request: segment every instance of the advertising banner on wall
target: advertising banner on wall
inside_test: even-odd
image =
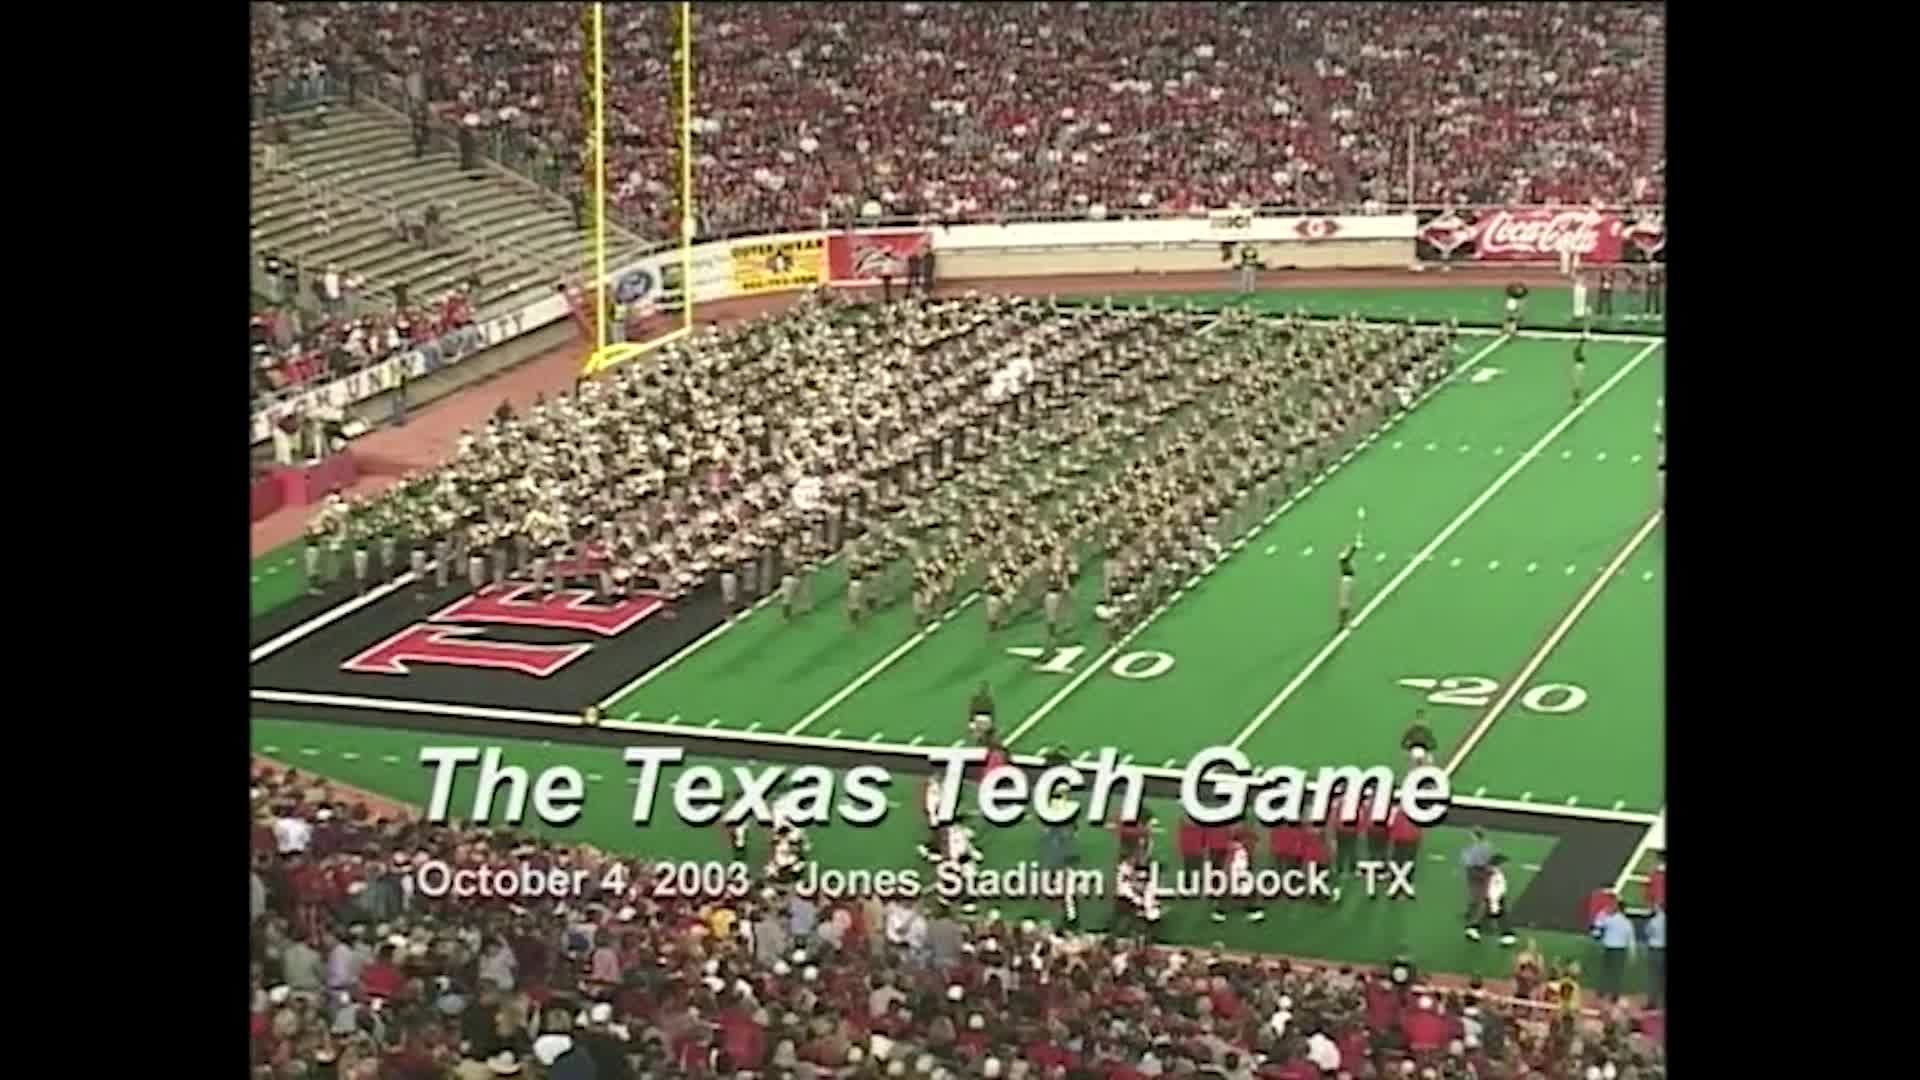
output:
[[[825,270],[825,240],[817,236],[803,239],[730,245],[731,277],[737,293],[747,295],[805,287],[822,283]]]
[[[1475,263],[1527,262],[1560,263],[1563,254],[1577,256],[1582,264],[1664,261],[1664,219],[1657,211],[1634,213],[1581,208],[1520,207],[1446,210],[1422,214],[1415,244],[1419,257],[1426,262]]]
[[[926,252],[930,246],[928,234],[923,230],[834,233],[827,238],[827,277],[834,285],[863,285],[877,283],[883,276],[903,281],[907,274],[906,258]]]

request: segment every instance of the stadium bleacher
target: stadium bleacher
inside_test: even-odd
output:
[[[1372,4],[711,4],[699,5],[695,100],[700,137],[696,204],[705,236],[817,226],[870,212],[984,219],[1061,213],[1162,211],[1231,204],[1331,207],[1404,202],[1408,118],[1420,118],[1417,202],[1646,202],[1658,200],[1663,18],[1659,5],[1522,4],[1396,5],[1386,17]],[[580,142],[577,12],[569,5],[286,5],[325,24],[328,42],[372,66],[371,79],[400,86],[412,74],[443,124],[480,118],[524,166],[550,181],[568,172],[528,161],[565,161]],[[674,236],[667,165],[676,134],[666,99],[670,37],[667,5],[635,4],[610,8],[613,201],[622,217],[653,239]]]

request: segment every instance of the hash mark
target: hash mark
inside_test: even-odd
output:
[[[342,753],[341,756],[344,760],[352,761],[357,760],[362,756],[357,752],[347,751]]]
[[[1604,462],[1608,456],[1605,451],[1599,451],[1596,455],[1596,462]]]
[[[1134,761],[1134,754],[1128,754],[1123,756],[1119,763],[1122,766],[1128,765]]]
[[[1384,561],[1387,556],[1383,551],[1377,554],[1375,559],[1376,563]]]
[[[1437,443],[1429,442],[1424,448],[1428,451],[1433,451],[1437,449]]]
[[[828,733],[828,738],[840,738],[843,729],[835,729]]]
[[[396,755],[383,755],[381,759],[383,763],[392,764],[398,764],[400,760]]]
[[[880,743],[884,741],[884,732],[877,732],[868,739],[867,741],[871,743]]]
[[[952,748],[958,748],[963,746],[965,741],[964,739],[955,739],[951,745]]]
[[[1502,456],[1504,453],[1504,445],[1497,445],[1493,452],[1495,456]]]
[[[1403,447],[1403,442],[1397,439],[1392,445],[1392,449],[1398,450]]]
[[[1565,569],[1565,574],[1570,575],[1575,574],[1575,568],[1574,564],[1568,564]]]
[[[746,730],[749,732],[757,731],[761,725],[761,721],[754,721],[749,724]]]
[[[1561,456],[1563,460],[1571,460],[1572,454],[1571,449],[1563,449]]]
[[[722,719],[716,716],[716,717],[711,718],[705,727],[710,729],[718,726]]]
[[[597,773],[588,773],[586,779],[590,782],[600,782],[604,779],[602,775]]]
[[[1476,788],[1474,793],[1474,797],[1483,797],[1487,789],[1484,785]]]
[[[1650,571],[1643,571],[1642,580],[1646,582],[1651,582],[1654,576],[1653,572],[1649,570]]]
[[[1520,801],[1526,802],[1532,800],[1533,792],[1527,791],[1520,796]]]
[[[1461,444],[1458,449],[1460,453],[1466,453],[1470,450],[1470,446],[1467,444]]]
[[[1618,800],[1612,805],[1612,810],[1616,811],[1620,811],[1625,809],[1626,804],[1624,800]]]
[[[1570,796],[1565,800],[1565,805],[1570,806],[1576,806],[1578,803],[1578,796]]]
[[[1535,572],[1538,568],[1538,562],[1529,562],[1525,568],[1525,572],[1530,574]]]
[[[924,741],[925,737],[922,733],[921,735],[916,735],[910,740],[908,745],[913,746],[919,745]]]
[[[676,713],[670,716],[665,722],[665,723],[670,725],[678,723],[681,719],[681,714]],[[637,712],[634,716],[638,716]]]
[[[1630,460],[1631,465],[1640,463],[1643,459],[1642,455],[1638,454],[1634,454]]]
[[[1162,765],[1163,768],[1172,768],[1176,763],[1177,759],[1169,758]]]
[[[1265,554],[1269,556],[1274,555],[1277,551],[1277,545],[1269,545],[1265,550]]]
[[[1457,568],[1461,566],[1463,562],[1463,558],[1456,556],[1451,559],[1449,566],[1452,568]]]
[[[314,748],[302,748],[299,752],[305,756],[317,756],[322,752],[318,749]]]
[[[1314,550],[1313,546],[1308,546],[1301,553],[1303,557],[1310,556],[1313,554]]]
[[[1499,560],[1492,560],[1488,565],[1488,571],[1497,571],[1500,565]]]

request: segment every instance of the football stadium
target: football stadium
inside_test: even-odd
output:
[[[818,3],[251,4],[251,1064],[256,1076],[1562,1077],[1665,1076],[1665,11],[1645,4]]]

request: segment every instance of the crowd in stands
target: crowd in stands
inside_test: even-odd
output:
[[[1127,1078],[1163,1076],[1250,1078],[1381,1077],[1647,1080],[1665,1075],[1661,1015],[1614,1005],[1595,1010],[1528,1002],[1479,984],[1431,985],[1402,957],[1380,971],[1249,958],[1216,950],[1144,947],[994,916],[962,920],[932,904],[859,900],[808,902],[763,890],[738,899],[647,899],[635,894],[570,904],[430,900],[412,886],[414,868],[430,862],[582,869],[599,882],[614,856],[501,829],[423,824],[412,812],[263,763],[252,772],[250,1042],[255,1079],[423,1080],[512,1076],[560,1080],[687,1077]],[[629,881],[650,880],[639,860]],[[1540,962],[1530,947],[1519,963]]]
[[[1116,214],[1230,205],[1347,206],[1406,201],[1408,125],[1418,130],[1417,200],[1436,203],[1657,201],[1663,167],[1647,134],[1660,76],[1651,55],[1665,30],[1660,6],[1632,4],[1362,4],[824,3],[702,3],[696,10],[696,205],[704,234],[810,227],[872,213],[987,219],[1044,211]],[[385,78],[415,72],[443,123],[513,131],[574,162],[581,144],[579,6],[568,4],[332,4],[285,4],[309,51],[343,45]],[[671,160],[678,133],[670,99],[673,4],[609,6],[611,185],[618,211],[657,237],[675,235]]]
[[[292,302],[257,304],[249,319],[252,400],[256,407],[278,394],[362,370],[475,321],[469,295],[460,288],[426,301],[409,304],[403,309],[389,305],[372,314],[352,315],[354,301],[361,297],[360,286],[347,277],[339,290],[340,302],[320,304],[317,311]]]

